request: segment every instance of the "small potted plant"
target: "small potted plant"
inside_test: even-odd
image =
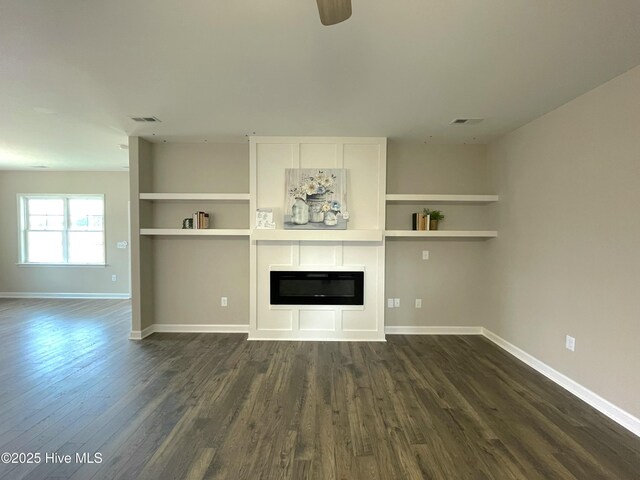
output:
[[[434,210],[424,209],[424,214],[429,216],[430,225],[429,226],[429,230],[438,230],[438,226],[439,222],[444,220],[445,216],[442,212],[438,210]]]

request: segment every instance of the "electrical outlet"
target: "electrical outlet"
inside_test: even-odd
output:
[[[117,275],[113,274],[111,277],[111,281],[114,282],[118,281],[117,280]]]
[[[425,250],[423,250],[422,253],[422,259],[424,260],[428,260],[429,258],[429,251]]]
[[[575,338],[571,336],[567,335],[566,336],[566,341],[565,345],[567,349],[571,351],[575,351]]]
[[[220,303],[222,307],[227,307],[228,305],[228,298],[226,297],[221,297],[221,303]]]
[[[415,308],[418,309],[422,307],[422,299],[416,299],[415,302]]]
[[[387,304],[388,308],[394,308],[394,300],[393,298],[389,298],[387,302]]]
[[[399,308],[400,306],[400,298],[394,298],[394,306],[395,308]]]

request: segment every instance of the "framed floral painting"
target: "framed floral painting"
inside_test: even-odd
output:
[[[284,229],[324,229],[343,230],[347,228],[348,215],[346,192],[347,169],[285,169],[285,186],[286,190],[284,224]]]

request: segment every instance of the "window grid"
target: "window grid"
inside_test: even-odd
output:
[[[19,195],[20,199],[20,229],[21,233],[20,240],[20,263],[24,264],[43,265],[106,265],[105,224],[105,212],[104,195]],[[82,232],[102,233],[103,259],[101,262],[80,263],[69,261],[69,231]],[[61,233],[62,250],[62,262],[30,262],[28,258],[28,236],[29,232],[57,232]],[[34,229],[30,228],[29,199],[61,199],[63,202],[63,224],[62,229]],[[70,220],[71,216],[69,205],[69,199],[98,199],[102,201],[102,229],[92,229],[88,227],[85,229],[71,230]]]

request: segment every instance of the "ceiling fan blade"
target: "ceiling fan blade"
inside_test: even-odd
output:
[[[351,0],[317,0],[317,4],[320,16],[321,22],[323,25],[327,26],[336,24],[348,19],[352,13]]]

